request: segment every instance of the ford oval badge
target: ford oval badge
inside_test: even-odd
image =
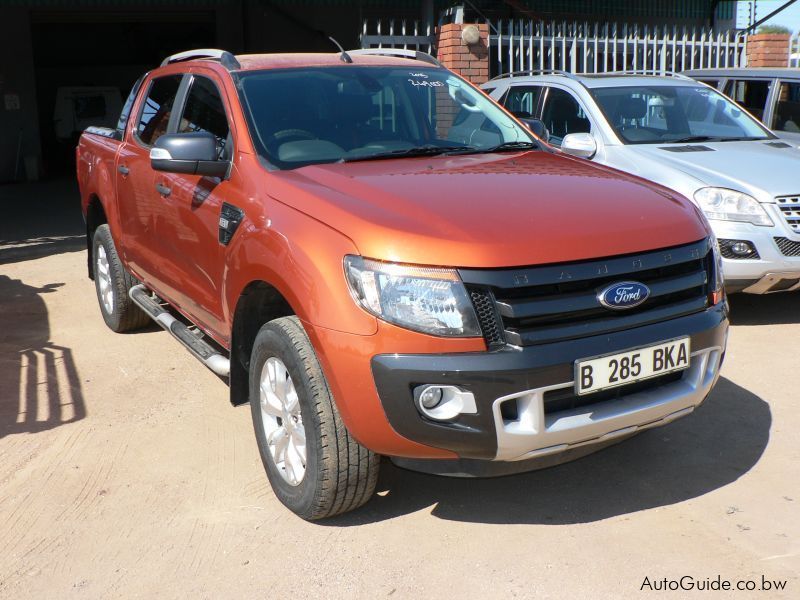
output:
[[[610,309],[617,310],[623,310],[635,307],[643,303],[650,296],[651,290],[645,285],[639,282],[627,281],[613,284],[603,289],[598,293],[597,298],[602,305]]]

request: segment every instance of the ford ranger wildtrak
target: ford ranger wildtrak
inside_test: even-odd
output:
[[[87,234],[89,275],[94,279],[101,314],[112,331],[130,331],[154,320],[229,385],[232,404],[249,403],[262,460],[277,499],[306,520],[328,517],[359,507],[374,494],[381,455],[401,466],[432,473],[482,476],[514,473],[564,461],[691,413],[708,395],[717,378],[727,339],[727,311],[717,246],[706,221],[694,204],[665,188],[555,151],[479,90],[422,53],[383,49],[324,54],[241,55],[211,49],[174,55],[136,82],[115,129],[89,128],[79,141],[77,167]]]

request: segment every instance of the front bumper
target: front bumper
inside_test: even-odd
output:
[[[461,458],[503,461],[519,461],[568,451],[581,446],[606,442],[646,428],[664,424],[689,413],[704,400],[718,377],[727,338],[727,307],[724,303],[703,312],[651,325],[605,335],[522,348],[509,346],[494,352],[437,355],[389,354],[373,356],[371,363],[377,390],[390,425],[400,435],[421,444],[450,451]],[[683,335],[690,335],[692,352],[690,367],[675,377],[621,387],[609,394],[596,396],[594,403],[564,408],[564,393],[573,387],[573,366],[575,360],[644,346]],[[423,417],[414,405],[412,389],[421,384],[453,385],[474,394],[477,407],[476,414],[462,414],[451,422],[436,422]],[[504,410],[503,405],[511,400],[517,411]],[[547,396],[560,396],[559,403],[550,403]]]
[[[776,291],[787,291],[800,288],[800,256],[789,256],[783,252],[775,240],[780,239],[787,240],[789,245],[797,244],[800,248],[800,235],[787,227],[779,211],[772,205],[764,205],[775,225],[770,227],[756,226],[751,224],[717,220],[709,220],[717,238],[721,240],[741,240],[750,242],[758,252],[759,258],[755,259],[745,258],[739,259],[723,258],[723,271],[726,288],[729,292],[743,291],[747,293],[761,294]]]

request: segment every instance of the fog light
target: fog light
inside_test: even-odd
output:
[[[417,386],[414,390],[414,398],[415,404],[420,413],[433,420],[442,421],[452,420],[462,414],[477,414],[477,409],[474,395],[455,386],[445,385],[428,385]]]
[[[756,248],[752,242],[745,240],[719,239],[719,248],[722,256],[727,259],[759,259],[760,257]]]
[[[432,386],[425,389],[420,396],[420,404],[427,409],[432,409],[439,405],[443,396],[443,392],[441,387],[436,387]]]

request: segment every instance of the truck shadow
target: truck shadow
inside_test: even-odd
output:
[[[732,325],[740,325],[791,324],[800,322],[800,311],[797,310],[800,303],[800,292],[784,292],[775,294],[761,295],[755,295],[739,293],[730,296],[729,301],[731,310],[730,319]]]
[[[385,461],[379,481],[378,492],[367,505],[357,511],[321,523],[332,526],[350,526],[382,521],[432,507],[432,515],[443,519],[468,522],[515,524],[568,524],[587,523],[689,500],[730,484],[749,471],[758,462],[768,443],[772,414],[766,401],[722,377],[710,397],[694,414],[665,427],[648,431],[626,441],[571,463],[525,474],[492,479],[453,479],[420,474],[398,468]]]
[[[0,275],[0,394],[0,439],[9,434],[39,432],[82,419],[87,415],[78,374],[71,349],[51,342],[48,314],[42,294],[55,292],[63,283],[52,283],[38,289],[4,275]]]

